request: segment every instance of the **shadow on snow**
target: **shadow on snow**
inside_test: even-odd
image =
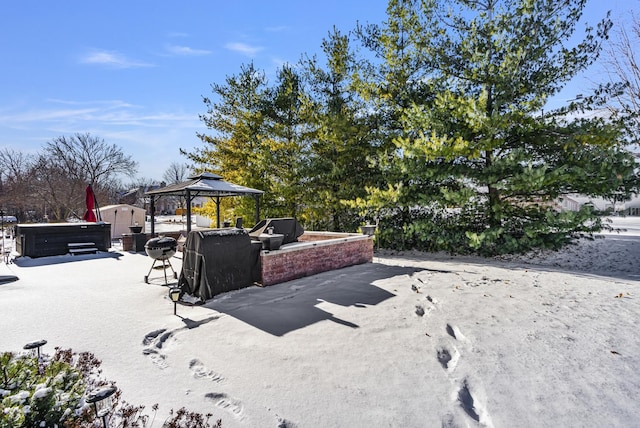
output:
[[[202,306],[231,316],[270,334],[280,336],[316,323],[327,320],[352,328],[359,328],[357,324],[337,317],[316,306],[323,302],[327,302],[345,307],[363,308],[380,303],[396,295],[373,284],[376,281],[402,275],[412,275],[420,269],[369,263],[364,265],[349,267],[263,288],[251,287],[217,296]]]

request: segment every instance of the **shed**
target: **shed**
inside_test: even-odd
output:
[[[145,225],[146,213],[145,209],[130,205],[122,204],[115,205],[109,205],[99,208],[102,220],[111,224],[111,239],[117,239],[121,238],[123,234],[132,232],[128,227],[137,225],[142,227],[142,232],[145,232]]]

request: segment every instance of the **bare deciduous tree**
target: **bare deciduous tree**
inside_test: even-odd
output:
[[[113,188],[118,182],[118,175],[134,176],[138,165],[131,157],[124,154],[121,148],[115,145],[109,145],[102,139],[93,136],[88,133],[82,134],[77,133],[70,137],[60,136],[46,143],[38,158],[35,171],[38,197],[49,206],[49,217],[53,220],[66,220],[69,216],[81,217],[85,208],[85,202],[84,191],[86,184],[92,184],[98,200],[103,201],[102,205],[112,202],[110,197],[113,193]]]
[[[187,177],[190,171],[188,165],[183,163],[174,162],[170,164],[170,165],[164,173],[162,177],[166,184],[173,184],[183,182]]]
[[[105,205],[116,201],[117,189],[121,187],[119,179],[120,175],[134,176],[138,165],[116,145],[109,145],[104,140],[87,134],[74,134],[70,137],[63,136],[55,138],[46,144],[38,154],[31,156],[22,152],[8,149],[0,150],[0,208],[17,215],[21,221],[41,220],[46,217],[54,221],[63,221],[71,217],[82,217],[85,209],[85,185],[92,183],[98,199]]]
[[[21,152],[5,148],[0,151],[0,206],[5,212],[16,216],[22,221],[26,220],[26,211],[30,210],[30,202],[33,191],[33,185],[32,180],[34,168],[34,157]]]
[[[620,81],[625,84],[625,90],[618,96],[617,100],[619,104],[618,108],[622,107],[628,109],[640,115],[640,51],[638,47],[640,46],[640,20],[634,13],[630,13],[630,19],[626,22],[618,21],[609,43],[605,58],[605,65],[612,81]]]
[[[82,218],[85,208],[85,192],[86,182],[80,178],[71,176],[60,164],[53,162],[46,154],[40,154],[37,159],[34,165],[33,187],[32,202],[41,204],[45,207],[44,211],[47,218],[52,221],[64,221],[71,217]]]
[[[187,164],[176,162],[172,162],[164,173],[162,178],[167,185],[179,183],[185,181],[191,172]],[[176,196],[167,197],[167,200],[174,203],[183,209],[186,205],[185,199],[181,197]]]
[[[110,145],[100,138],[91,136],[89,133],[83,134],[78,133],[70,137],[60,136],[45,144],[44,153],[48,158],[72,177],[79,179],[98,186],[104,185],[118,175],[134,176],[137,170],[137,163],[129,156],[125,155],[117,145]]]
[[[0,168],[3,172],[3,178],[13,181],[17,181],[29,174],[33,163],[33,157],[21,152],[11,149],[5,148],[0,151]]]

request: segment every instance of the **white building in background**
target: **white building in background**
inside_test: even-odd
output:
[[[558,208],[563,211],[577,211],[583,206],[587,204],[592,204],[597,211],[605,211],[609,210],[615,213],[619,213],[632,216],[640,216],[640,197],[634,196],[630,201],[618,201],[614,202],[613,200],[601,198],[595,198],[574,194],[572,195],[566,195],[559,199],[558,204]]]
[[[635,198],[625,203],[625,214],[631,216],[640,216],[640,197],[635,197]]]

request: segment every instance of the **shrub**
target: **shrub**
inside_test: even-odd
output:
[[[0,393],[2,397],[0,404],[0,427],[21,427],[42,426],[51,427],[62,424],[66,421],[82,418],[83,408],[83,397],[86,386],[81,366],[81,358],[69,362],[64,352],[57,352],[52,359],[45,358],[39,361],[36,357],[15,354],[7,352],[0,355],[0,371],[2,375],[0,382]]]
[[[87,392],[112,383],[101,379],[101,361],[92,354],[86,352],[77,354],[68,349],[55,348],[53,358],[45,355],[40,358],[31,355],[6,352],[0,354],[0,428],[62,427],[73,428],[97,427],[102,425],[97,421],[92,408],[85,400]],[[113,397],[113,408],[109,420],[109,426],[117,428],[134,427],[145,427],[153,425],[153,420],[149,424],[149,415],[144,413],[145,405],[134,406],[121,399],[121,391],[117,390]],[[176,412],[170,411],[171,416],[161,426],[169,428],[191,427],[198,428],[221,428],[221,419],[214,426],[208,421],[212,415],[203,415],[182,409]],[[152,409],[154,415],[158,408],[155,404]]]

